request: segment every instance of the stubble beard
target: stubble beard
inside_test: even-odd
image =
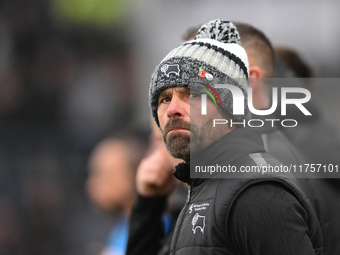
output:
[[[181,119],[169,119],[168,123],[165,126],[163,131],[162,129],[163,139],[166,147],[169,152],[173,157],[182,159],[185,161],[189,161],[190,157],[190,135],[180,132],[174,132],[168,133],[170,129],[175,128],[183,128],[189,130],[190,130],[190,124]]]
[[[194,156],[198,153],[203,151],[213,143],[220,139],[224,135],[222,131],[217,129],[214,133],[208,124],[203,125],[200,129],[192,122],[190,124],[186,122],[181,119],[170,119],[162,132],[163,134],[163,139],[165,143],[166,147],[169,152],[173,157],[182,159],[187,162],[190,160],[190,156]],[[172,133],[168,134],[168,130],[175,127],[180,127],[185,128],[190,130],[190,135],[185,133],[177,132]]]

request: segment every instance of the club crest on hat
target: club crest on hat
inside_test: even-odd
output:
[[[177,74],[175,75],[179,76],[180,68],[179,70],[179,65],[177,64],[164,64],[160,69],[168,78],[171,73]]]

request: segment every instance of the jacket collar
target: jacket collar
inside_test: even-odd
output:
[[[190,178],[190,165],[194,166],[197,165],[214,165],[219,164],[228,165],[232,163],[239,158],[252,153],[265,152],[265,150],[261,136],[260,129],[254,128],[246,128],[239,128],[229,133],[224,136],[219,140],[210,146],[204,151],[199,153],[193,157],[191,157],[190,162],[184,162],[177,165],[174,174],[176,178],[180,180],[189,184],[193,184],[193,183],[197,185],[205,180],[205,178],[196,179]]]

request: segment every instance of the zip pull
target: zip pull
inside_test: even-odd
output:
[[[192,186],[188,185],[188,192],[187,199],[186,203],[189,203],[191,196],[191,187]]]

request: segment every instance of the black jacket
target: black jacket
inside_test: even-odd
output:
[[[191,175],[197,166],[217,165],[224,166],[235,166],[238,170],[245,166],[258,166],[268,164],[272,166],[280,166],[279,162],[266,153],[261,145],[261,137],[255,135],[253,129],[241,128],[230,133],[195,158],[190,160],[190,165],[184,162],[178,166],[175,173],[176,177],[190,185],[188,200],[178,219],[171,246],[171,254],[270,254],[322,254],[322,240],[320,227],[315,213],[308,199],[297,181],[290,174],[268,174],[264,175],[257,173],[238,173],[234,176],[239,178],[228,178],[228,174],[222,173],[216,178],[207,178],[211,173],[202,174],[203,178],[195,179],[190,178],[189,169],[191,165]]]
[[[340,191],[340,179],[316,179],[314,178],[306,180],[306,185],[308,189],[310,198],[313,206],[317,215],[321,226],[323,238],[324,254],[327,255],[340,255],[340,217],[339,219],[340,207],[339,197]]]
[[[189,179],[188,165],[180,164],[175,173],[181,180],[188,181],[191,185],[191,198],[183,210],[191,212],[197,210],[196,223],[201,224],[202,218],[202,212],[210,212],[209,218],[214,219],[215,225],[208,224],[203,227],[199,225],[193,230],[193,218],[196,214],[189,213],[186,220],[183,211],[176,233],[172,249],[183,246],[176,254],[191,254],[195,252],[202,254],[214,254],[220,251],[224,254],[321,254],[322,243],[318,223],[308,201],[294,179],[283,176],[272,176],[266,179],[260,178],[247,178],[235,180],[222,178],[218,179]],[[158,220],[164,209],[166,197],[152,198],[146,198],[138,197],[130,221],[130,234],[127,254],[158,254],[165,254],[169,246],[166,245],[161,249],[163,235],[161,222]],[[279,164],[274,159],[267,155],[257,153],[264,151],[259,133],[245,129],[240,129],[224,137],[220,142],[226,150],[219,154],[223,159],[216,159],[220,163],[225,164],[229,163],[241,165],[255,165],[256,161],[265,159],[272,164]],[[204,230],[207,239],[203,239],[203,244],[194,247],[188,246],[188,238],[198,234]],[[215,157],[217,145],[208,149],[204,155],[217,164]],[[236,196],[232,196],[231,203],[225,201],[232,186],[239,191]],[[226,236],[222,226],[232,234]],[[184,221],[190,222],[189,226],[183,226]],[[296,223],[295,227],[291,228],[290,221]],[[222,215],[216,215],[219,210]],[[252,152],[252,158],[248,156]],[[200,203],[205,200],[209,202]],[[187,239],[180,237],[184,235]],[[284,237],[281,240],[278,236]],[[199,203],[195,203],[198,198]],[[212,210],[215,215],[211,215]],[[293,248],[298,246],[298,250]]]
[[[270,155],[277,159],[282,163],[286,165],[294,164],[297,165],[301,164],[306,163],[305,159],[302,155],[300,151],[298,151],[296,147],[291,143],[281,130],[280,130],[277,125],[275,121],[273,126],[272,123],[264,121],[263,127],[257,129],[256,132],[259,132],[261,135],[265,149]],[[267,119],[276,119],[274,115],[262,116],[254,115],[253,118],[262,120]]]
[[[160,251],[162,247],[167,251],[161,254],[168,254],[170,242],[170,240],[165,241],[165,236],[163,224],[162,220],[162,216],[166,208],[167,200],[167,196],[151,197],[144,197],[139,195],[136,200],[133,207],[132,212],[129,219],[129,232],[127,248],[126,255],[156,255]],[[166,236],[171,239],[173,234]],[[168,244],[165,246],[163,245]]]
[[[277,87],[303,87],[311,90],[312,96],[311,100],[304,105],[313,115],[305,117],[298,108],[293,105],[287,108],[287,114],[284,118],[297,120],[299,124],[293,128],[280,128],[285,135],[299,151],[308,164],[321,164],[326,165],[331,164],[339,166],[340,162],[340,133],[338,127],[333,123],[332,119],[329,119],[320,104],[319,98],[313,95],[313,88],[324,86],[323,89],[331,89],[331,87],[325,86],[324,82],[329,82],[335,86],[337,85],[337,80],[311,79],[304,79],[298,78],[280,57],[276,57],[276,77],[285,78],[289,79],[277,79]],[[332,172],[332,177],[337,177],[330,179],[325,178],[315,179],[316,178],[302,180],[302,183],[306,186],[310,193],[311,200],[320,222],[324,240],[324,255],[336,255],[340,254],[340,198],[340,184],[339,173]],[[280,112],[280,108],[278,108],[276,118],[282,118]],[[311,81],[313,86],[311,87]]]

